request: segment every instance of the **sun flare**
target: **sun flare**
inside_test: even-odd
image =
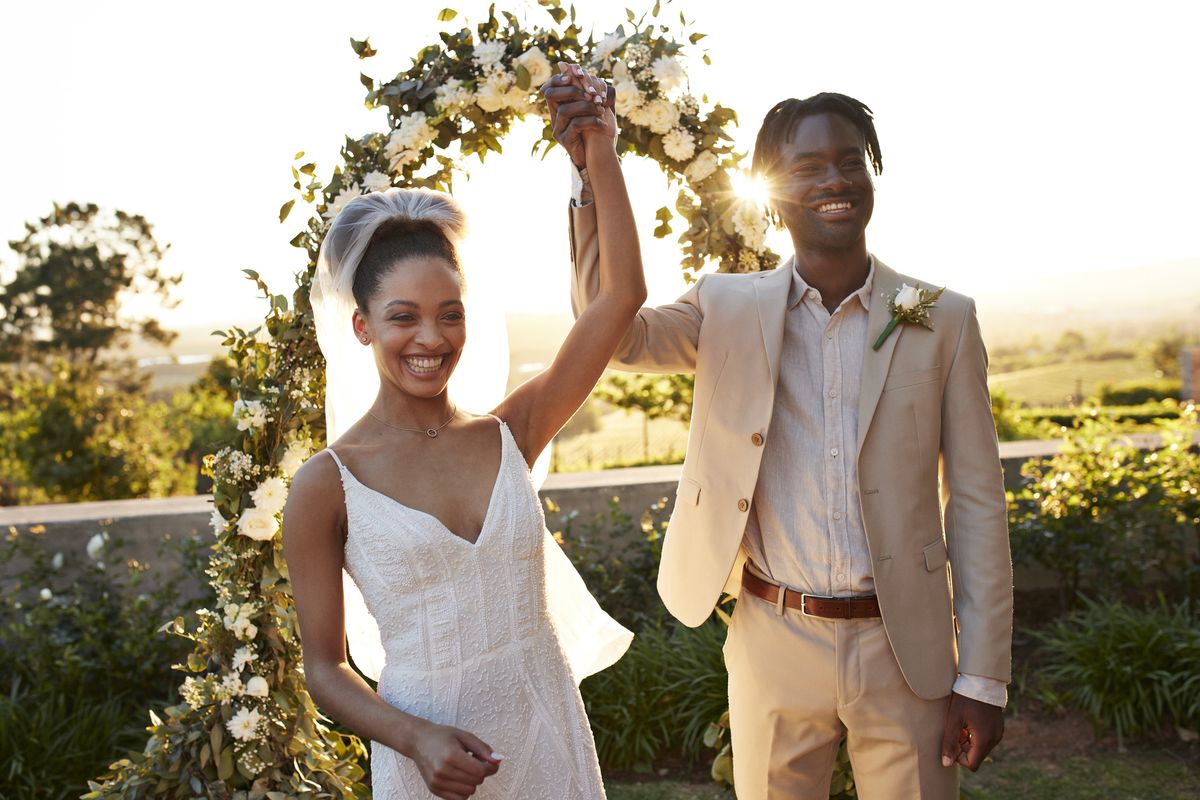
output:
[[[766,205],[769,198],[768,188],[764,179],[747,172],[732,172],[730,178],[732,189],[738,197],[750,200],[760,205]]]

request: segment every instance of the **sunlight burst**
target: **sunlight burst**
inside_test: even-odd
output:
[[[731,186],[738,197],[748,199],[760,205],[767,205],[769,197],[767,183],[760,177],[747,172],[732,172],[730,178]]]

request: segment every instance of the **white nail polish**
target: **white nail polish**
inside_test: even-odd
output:
[[[504,760],[505,756],[495,752],[491,753],[491,758],[495,760]]]

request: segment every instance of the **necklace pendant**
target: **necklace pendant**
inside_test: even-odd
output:
[[[428,438],[437,438],[439,434],[438,430],[430,428],[426,431]]]

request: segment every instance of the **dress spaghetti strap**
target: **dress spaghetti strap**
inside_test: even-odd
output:
[[[327,447],[324,451],[329,453],[339,468],[339,470],[346,470],[346,469],[342,462],[333,449]]]

